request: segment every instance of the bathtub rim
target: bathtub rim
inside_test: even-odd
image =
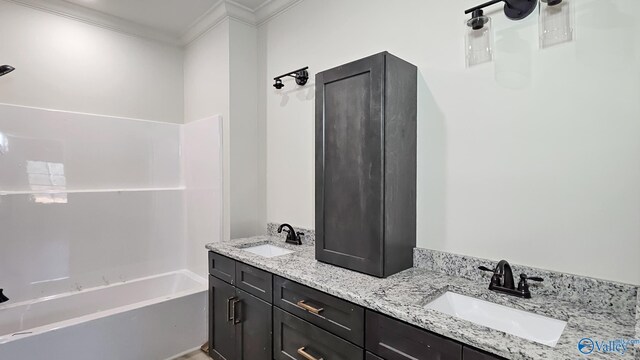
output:
[[[40,298],[28,300],[4,306],[0,306],[0,311],[21,306],[28,306],[39,303],[56,299],[61,299],[82,293],[92,292],[106,289],[118,286],[140,282],[162,277],[179,274],[184,275],[196,283],[192,288],[178,292],[149,299],[89,314],[44,325],[13,333],[4,334],[0,334],[0,345],[15,341],[47,332],[63,328],[77,324],[99,319],[159,303],[208,291],[208,284],[206,279],[185,268],[180,270],[172,271],[115,283],[85,289],[78,291],[72,291]]]

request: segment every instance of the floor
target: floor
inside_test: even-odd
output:
[[[203,352],[199,350],[193,352],[180,357],[173,359],[176,360],[210,360],[212,359],[208,357],[208,355]]]

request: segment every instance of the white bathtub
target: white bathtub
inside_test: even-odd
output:
[[[175,272],[30,301],[0,306],[0,360],[164,360],[199,347],[207,339],[207,285],[205,280],[188,271],[183,270]]]

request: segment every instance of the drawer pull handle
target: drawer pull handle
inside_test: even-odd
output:
[[[231,309],[233,324],[236,325],[240,323],[241,322],[242,312],[241,306],[242,304],[242,300],[240,300],[236,297],[231,303]]]
[[[305,359],[310,360],[323,360],[323,358],[320,358],[318,359],[309,354],[305,351],[305,347],[302,347],[297,350],[297,353],[305,358]]]
[[[230,308],[231,302],[235,300],[237,298],[235,297],[231,297],[227,299],[226,304],[227,305],[226,307],[227,313],[226,311],[227,317],[227,322],[233,321],[234,319],[234,315],[230,310]]]
[[[305,303],[305,300],[301,300],[297,302],[297,305],[307,311],[317,315],[318,314],[324,310],[323,308],[318,308],[320,309],[311,306]]]

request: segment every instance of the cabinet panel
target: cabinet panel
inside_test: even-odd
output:
[[[384,360],[383,358],[379,357],[378,356],[373,354],[369,352],[366,352],[365,359],[366,360]]]
[[[236,264],[235,260],[226,257],[219,254],[213,252],[209,252],[208,261],[209,259],[209,273],[217,278],[222,280],[230,284],[235,284],[235,268]]]
[[[236,294],[239,302],[235,305],[236,339],[236,351],[238,360],[263,360],[272,358],[272,306],[256,297],[238,289]]]
[[[354,360],[363,359],[364,355],[364,351],[360,348],[308,322],[275,307],[273,309],[273,318],[274,360],[309,359]]]
[[[463,349],[463,359],[466,360],[505,360],[501,357],[498,357],[498,356],[479,351],[465,346]]]
[[[236,264],[236,270],[235,285],[239,288],[261,299],[270,303],[272,302],[272,274],[267,272],[245,264],[238,262]]]
[[[318,192],[316,202],[319,206],[316,230],[320,237],[316,257],[321,261],[380,276],[382,272],[383,210],[382,206],[383,192],[382,172],[383,168],[381,147],[383,137],[382,130],[383,118],[381,104],[384,80],[384,58],[373,56],[316,75],[317,103],[316,152],[320,157],[317,161],[316,187]]]
[[[411,267],[415,236],[417,73],[415,66],[384,52],[316,74],[316,260],[376,276],[383,277]]]
[[[319,291],[283,278],[274,276],[274,305],[283,309],[328,331],[360,346],[364,346],[364,308]]]
[[[236,360],[235,347],[235,330],[232,318],[230,302],[234,300],[236,295],[236,289],[231,285],[213,276],[209,276],[209,332],[210,354],[213,359],[218,360]]]
[[[388,360],[462,360],[462,346],[453,341],[417,328],[397,320],[367,310],[366,315],[366,349]]]

